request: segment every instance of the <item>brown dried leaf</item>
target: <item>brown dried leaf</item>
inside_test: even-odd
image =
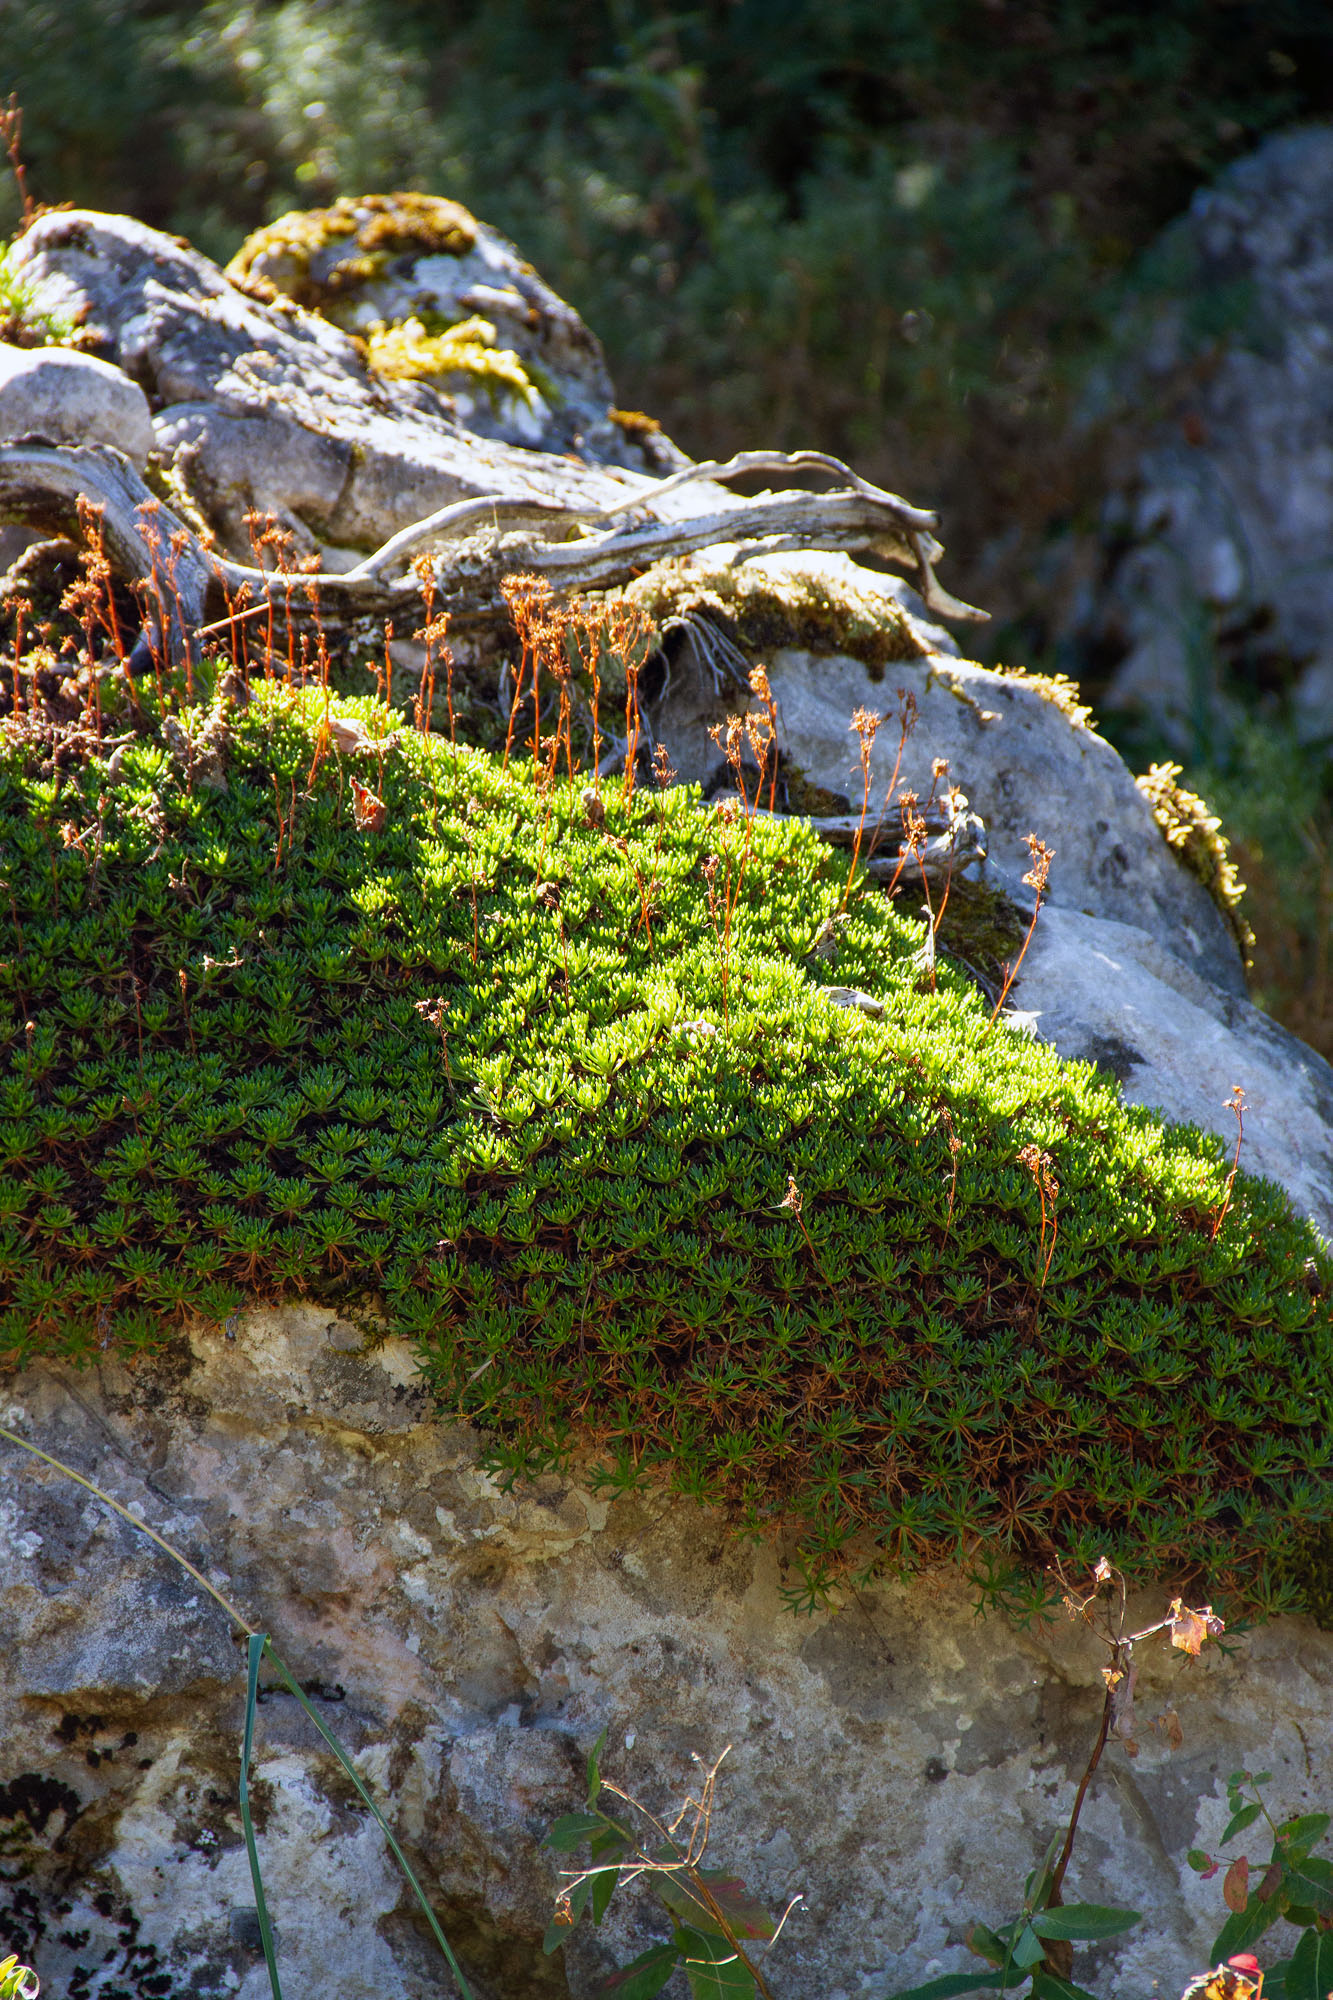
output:
[[[1181,1599],[1177,1598],[1171,1602],[1167,1622],[1170,1628],[1172,1646],[1194,1656],[1198,1656],[1206,1639],[1220,1636],[1225,1628],[1223,1620],[1214,1614],[1210,1605],[1205,1605],[1199,1612],[1184,1606]]]
[[[387,821],[387,808],[384,801],[352,778],[354,821],[359,830],[377,832],[382,831]]]
[[[1243,1856],[1233,1861],[1226,1872],[1223,1883],[1223,1897],[1229,1909],[1237,1913],[1245,1911],[1249,1895],[1249,1860]]]

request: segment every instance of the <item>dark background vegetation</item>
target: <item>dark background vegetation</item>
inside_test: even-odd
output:
[[[18,92],[35,195],[129,211],[225,259],[262,220],[348,192],[416,186],[457,196],[511,236],[604,339],[622,405],[650,410],[691,453],[720,455],[747,443],[819,444],[945,516],[949,585],[995,611],[981,655],[1054,663],[1042,550],[1097,514],[1099,445],[1069,419],[1142,253],[1197,187],[1275,128],[1333,113],[1333,6],[1318,0],[777,0],[718,0],[677,11],[649,0],[221,0],[201,8],[132,0],[0,0],[0,86]],[[1189,777],[1224,803],[1262,887],[1257,974],[1262,997],[1315,1041],[1333,1042],[1326,1020],[1333,881],[1328,759],[1298,748],[1270,699],[1236,741],[1198,743]],[[1104,663],[1066,659],[1095,701]],[[1160,748],[1143,730],[1127,747],[1141,765]]]

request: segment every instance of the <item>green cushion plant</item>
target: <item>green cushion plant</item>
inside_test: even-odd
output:
[[[440,1404],[481,1424],[491,1465],[508,1477],[577,1461],[614,1489],[663,1475],[682,1493],[728,1505],[741,1529],[784,1534],[793,1603],[813,1602],[832,1580],[949,1557],[998,1594],[1058,1558],[1207,1583],[1260,1612],[1299,1605],[1303,1556],[1333,1515],[1333,1330],[1327,1253],[1277,1189],[1230,1168],[1219,1141],[1127,1107],[1104,1076],[996,1023],[971,983],[945,962],[923,971],[922,932],[802,826],[703,808],[695,792],[536,780],[529,766],[387,726],[382,705],[267,683],[218,730],[226,788],[144,728],[118,751],[53,768],[49,745],[14,731],[0,750],[0,1353],[8,1363],[150,1353],[191,1314],[220,1327],[248,1296],[317,1298],[412,1340]],[[329,715],[379,740],[354,757],[335,748]],[[845,901],[836,968],[810,947]],[[834,981],[882,1001],[880,1015],[832,1003]],[[179,717],[197,741],[208,708]]]

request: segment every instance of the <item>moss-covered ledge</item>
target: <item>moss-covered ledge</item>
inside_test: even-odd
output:
[[[923,972],[920,933],[795,821],[746,823],[690,793],[535,781],[530,766],[387,727],[383,707],[269,683],[154,725],[150,709],[114,755],[11,728],[0,752],[3,1083],[0,1087],[0,1345],[7,1362],[150,1352],[189,1314],[223,1326],[245,1297],[367,1301],[380,1324],[411,1339],[440,1402],[486,1426],[492,1465],[514,1475],[595,1452],[612,1487],[665,1475],[683,1492],[727,1504],[741,1530],[794,1529],[808,1597],[835,1578],[947,1557],[1014,1602],[1043,1563],[1108,1554],[1134,1572],[1201,1582],[1256,1611],[1317,1606],[1327,1586],[1310,1554],[1333,1511],[1333,1273],[1315,1235],[1271,1185],[1237,1175],[1217,1141],[1126,1107],[1101,1075],[1005,1028],[948,964]],[[845,903],[837,967],[810,948]],[[883,1011],[836,1004],[835,987],[870,996]]]

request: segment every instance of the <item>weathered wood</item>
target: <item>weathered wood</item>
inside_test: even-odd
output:
[[[316,614],[333,636],[362,620],[410,613],[422,604],[421,584],[413,571],[393,578],[385,573],[430,542],[433,583],[458,630],[504,615],[502,581],[519,570],[543,574],[560,594],[615,588],[656,562],[726,543],[773,551],[814,549],[880,555],[916,569],[928,607],[945,616],[984,617],[940,591],[930,566],[941,551],[929,532],[934,518],[819,454],[741,454],[729,462],[693,467],[606,510],[528,499],[471,499],[456,503],[397,535],[350,572],[309,578],[248,567],[207,549],[187,525],[154,495],[128,460],[108,446],[64,447],[22,442],[0,446],[0,518],[77,536],[80,496],[101,506],[106,554],[121,581],[162,593],[176,651],[190,627],[195,637],[226,628],[226,597],[246,588],[252,600],[274,601],[300,625],[312,625]],[[834,471],[850,483],[830,494],[788,490],[678,518],[657,518],[652,505],[670,490],[773,467]]]

